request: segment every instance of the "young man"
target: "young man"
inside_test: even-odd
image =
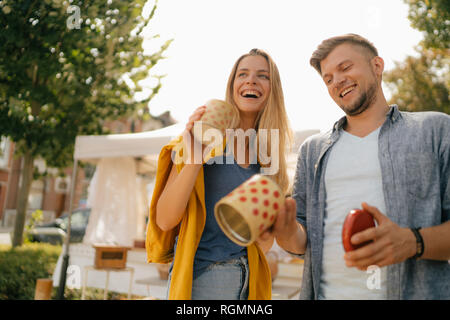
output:
[[[450,223],[450,116],[436,112],[400,112],[396,105],[388,106],[381,87],[384,62],[378,55],[377,50],[369,41],[353,33],[328,39],[322,42],[312,56],[310,63],[319,72],[332,98],[346,115],[336,123],[331,131],[311,137],[300,148],[293,194],[294,199],[287,199],[285,207],[280,213],[272,231],[281,247],[292,253],[305,254],[301,299],[450,299]],[[368,245],[348,253],[344,252],[341,238],[342,226],[346,215],[352,209],[362,207],[376,219],[377,226],[355,234],[350,241],[355,244],[373,241]],[[294,222],[296,211],[298,224]]]

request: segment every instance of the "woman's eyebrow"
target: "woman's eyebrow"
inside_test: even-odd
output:
[[[265,72],[269,73],[269,71],[265,69],[260,69],[256,71],[259,72]],[[242,68],[238,69],[238,71],[249,71],[249,69],[247,68]]]

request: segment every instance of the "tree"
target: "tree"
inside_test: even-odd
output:
[[[33,176],[33,161],[38,157],[44,158],[48,167],[63,168],[71,165],[75,138],[78,134],[101,134],[105,132],[102,123],[106,120],[137,113],[147,107],[150,100],[158,91],[161,85],[159,76],[156,85],[151,88],[141,88],[139,81],[152,76],[149,71],[161,59],[171,40],[164,42],[157,51],[151,54],[144,54],[142,33],[153,17],[157,7],[156,2],[147,18],[142,16],[145,0],[97,0],[83,1],[41,0],[2,0],[0,4],[0,61],[0,135],[7,136],[16,143],[16,150],[24,159],[13,240],[13,246],[21,245],[29,192]],[[135,101],[134,94],[147,89],[150,93],[145,100]]]
[[[424,32],[424,43],[426,47],[431,47],[445,49],[449,49],[450,39],[450,27],[449,23],[450,19],[450,2],[447,0],[404,0],[409,6],[409,10],[408,17],[411,22],[413,27]]]
[[[393,94],[389,102],[398,104],[400,109],[411,111],[438,111],[450,114],[450,104],[449,100],[450,86],[450,29],[448,25],[450,18],[450,2],[443,0],[404,0],[410,7],[408,16],[411,22],[412,26],[424,32],[424,39],[416,48],[418,57],[408,56],[404,62],[396,62],[396,67],[392,70],[385,72],[384,81]]]
[[[392,93],[390,103],[397,103],[402,110],[411,111],[438,111],[450,114],[449,90],[450,86],[450,58],[445,53],[443,49],[425,49],[421,48],[416,50],[421,54],[417,57],[409,56],[402,62],[395,62],[396,66],[392,71],[387,71],[384,75],[384,80],[388,87]]]

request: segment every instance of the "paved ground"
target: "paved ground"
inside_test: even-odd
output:
[[[0,244],[4,244],[11,245],[11,241],[10,232],[12,232],[12,228],[4,228],[0,227]]]

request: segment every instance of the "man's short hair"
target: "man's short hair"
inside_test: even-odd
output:
[[[330,38],[323,41],[317,48],[313,53],[310,60],[310,64],[321,74],[321,68],[320,64],[330,53],[332,51],[338,46],[342,44],[347,43],[353,44],[358,46],[364,48],[369,55],[370,58],[373,58],[374,56],[378,56],[378,52],[372,43],[363,37],[356,34],[350,34],[352,33],[343,35]]]

